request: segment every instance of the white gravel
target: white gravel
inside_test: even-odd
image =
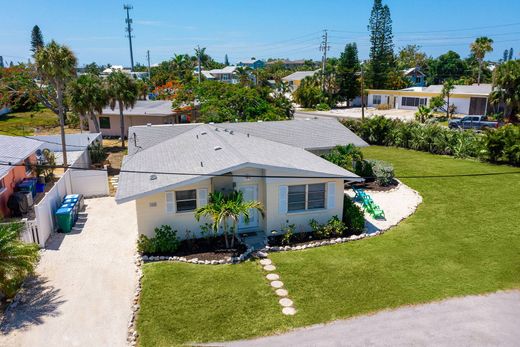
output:
[[[373,201],[384,210],[386,219],[375,219],[365,211],[365,227],[368,234],[378,231],[384,231],[396,225],[402,220],[414,213],[418,206],[422,202],[422,198],[419,193],[400,182],[397,187],[389,191],[383,192],[366,191]],[[353,198],[355,194],[350,188],[344,192]],[[361,203],[357,202],[355,203],[361,207]]]

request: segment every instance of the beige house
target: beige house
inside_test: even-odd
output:
[[[324,223],[334,216],[342,216],[345,181],[363,181],[360,177],[317,156],[308,150],[321,152],[336,145],[352,143],[367,145],[336,120],[297,120],[279,122],[219,124],[198,124],[131,127],[129,139],[129,153],[123,162],[116,199],[118,203],[136,200],[138,227],[140,233],[153,236],[154,228],[164,224],[171,225],[181,238],[188,234],[201,237],[200,226],[208,221],[196,221],[194,215],[196,209],[205,205],[211,192],[230,192],[234,190],[243,192],[245,200],[259,200],[266,210],[264,216],[253,213],[249,223],[239,222],[239,233],[250,232],[267,235],[274,230],[280,231],[286,224],[296,224],[296,231],[308,231],[311,218]],[[301,138],[297,134],[308,134]]]
[[[427,87],[413,87],[400,90],[380,90],[368,89],[367,105],[370,107],[377,107],[380,105],[389,105],[390,108],[415,110],[422,105],[428,105],[431,98],[441,95],[443,85],[432,85]],[[486,115],[488,110],[488,105],[489,95],[493,89],[491,84],[456,85],[450,96],[450,104],[456,107],[455,113],[469,115]]]
[[[172,110],[172,102],[160,100],[156,101],[148,100],[138,100],[133,108],[126,109],[123,111],[125,127],[125,135],[128,135],[128,128],[134,126],[152,124],[152,125],[182,123],[189,123],[191,120],[192,112],[190,111],[183,113],[176,112]],[[120,117],[119,108],[116,106],[113,110],[107,106],[102,110],[101,114],[96,115],[102,136],[121,136],[120,125]],[[93,121],[89,117],[89,131],[95,134],[96,130]]]
[[[314,76],[320,70],[316,70],[312,71],[298,71],[291,74],[287,76],[282,78],[282,81],[287,82],[292,91],[295,91],[300,85],[303,79]]]

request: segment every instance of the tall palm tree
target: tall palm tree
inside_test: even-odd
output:
[[[35,54],[35,60],[38,74],[44,84],[52,86],[56,94],[55,100],[58,108],[58,113],[60,121],[62,150],[63,156],[63,165],[67,167],[67,158],[64,126],[65,124],[64,95],[67,83],[73,79],[76,75],[76,70],[77,60],[72,51],[64,45],[60,45],[53,40],[45,46],[37,50]]]
[[[520,60],[512,60],[499,65],[494,71],[493,76],[494,83],[493,84],[494,89],[490,96],[490,101],[495,104],[504,103],[505,107],[504,116],[510,118],[515,116],[520,110]]]
[[[138,89],[136,84],[132,78],[120,71],[117,71],[110,74],[107,78],[107,87],[109,98],[109,105],[113,111],[117,105],[118,106],[120,115],[120,126],[122,146],[124,149],[125,145],[125,130],[123,110],[134,106],[138,98]]]
[[[0,293],[7,295],[8,288],[12,287],[13,282],[21,282],[25,276],[33,272],[39,258],[38,245],[24,243],[18,238],[23,225],[19,223],[14,223],[10,224],[0,224]]]
[[[483,36],[484,37],[478,37],[470,46],[471,52],[473,53],[479,64],[477,83],[480,84],[482,67],[484,58],[487,53],[493,51],[492,43],[493,45],[493,40],[487,37]]]
[[[70,83],[67,89],[68,101],[73,111],[80,114],[80,118],[84,118],[88,113],[94,125],[96,132],[100,132],[99,123],[95,113],[99,114],[102,112],[102,108],[108,104],[108,95],[102,80],[98,76],[90,74],[83,75]]]
[[[446,99],[446,116],[451,119],[450,104],[450,99],[452,92],[455,88],[454,81],[450,79],[448,79],[443,83],[443,87],[441,93],[442,97]]]

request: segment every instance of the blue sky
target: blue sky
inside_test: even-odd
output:
[[[192,53],[195,46],[207,47],[207,53],[222,62],[226,53],[232,63],[250,57],[311,58],[318,59],[321,55],[318,49],[323,29],[329,29],[331,50],[329,56],[337,56],[347,42],[357,42],[361,58],[367,58],[369,45],[367,25],[373,0],[285,0],[237,1],[227,0],[212,1],[208,0],[185,1],[128,0],[135,8],[130,12],[134,22],[134,61],[144,63],[147,48],[151,53],[152,64],[169,58],[175,53]],[[128,41],[124,36],[124,19],[123,2],[112,0],[65,1],[47,0],[0,0],[0,54],[8,61],[26,61],[30,55],[30,30],[36,23],[42,29],[45,41],[54,39],[71,47],[78,57],[80,65],[91,62],[129,65]],[[495,40],[495,51],[488,56],[492,59],[499,59],[506,48],[513,47],[517,58],[520,50],[520,0],[484,0],[383,0],[391,9],[396,48],[412,43],[419,44],[429,55],[437,56],[451,49],[466,57],[470,43],[476,36],[487,35]]]

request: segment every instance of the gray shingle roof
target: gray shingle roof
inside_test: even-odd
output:
[[[8,163],[17,164],[21,162],[35,152],[40,146],[42,142],[35,140],[22,137],[12,136],[8,136],[0,135],[0,163],[4,164]],[[11,169],[11,167],[6,165],[0,165],[0,178],[6,175]]]
[[[311,119],[307,120],[293,120],[283,121],[261,122],[223,123],[214,125],[225,130],[225,128],[273,141],[309,150],[329,149],[339,145],[353,144],[359,147],[369,146],[367,143],[335,119]],[[129,132],[129,138],[128,153],[133,154],[138,151],[148,148],[200,125],[200,123],[184,124],[150,126],[138,126],[130,127]],[[134,132],[137,137],[135,144],[133,140]]]
[[[472,85],[455,85],[455,89],[452,92],[452,94],[471,94],[484,95],[486,96],[490,94],[492,90],[492,84],[481,84],[479,85],[475,84]],[[425,92],[437,93],[441,93],[443,85],[432,85],[422,90]]]
[[[268,168],[290,170],[293,174],[343,178],[351,178],[351,180],[361,180],[358,176],[319,157],[303,149],[239,132],[225,131],[223,127],[212,125],[199,125],[174,137],[131,155],[126,156],[123,162],[122,169],[126,171],[139,171],[139,173],[121,172],[116,199],[118,203],[129,201],[147,195],[172,189],[209,178],[203,174],[222,174],[245,167]],[[152,172],[156,175],[156,179],[151,179]],[[181,175],[177,173],[187,173],[191,175]],[[178,174],[160,174],[174,172]],[[149,173],[140,173],[142,170]]]
[[[139,116],[167,116],[173,114],[171,101],[158,100],[154,101],[150,100],[138,100],[133,108],[125,109],[123,112],[124,115]],[[119,115],[119,109],[117,105],[113,110],[108,106],[102,109],[102,115]]]
[[[288,81],[302,80],[306,77],[312,76],[318,72],[320,70],[316,70],[314,71],[298,71],[291,74],[287,76],[282,78],[283,81],[290,82]]]

